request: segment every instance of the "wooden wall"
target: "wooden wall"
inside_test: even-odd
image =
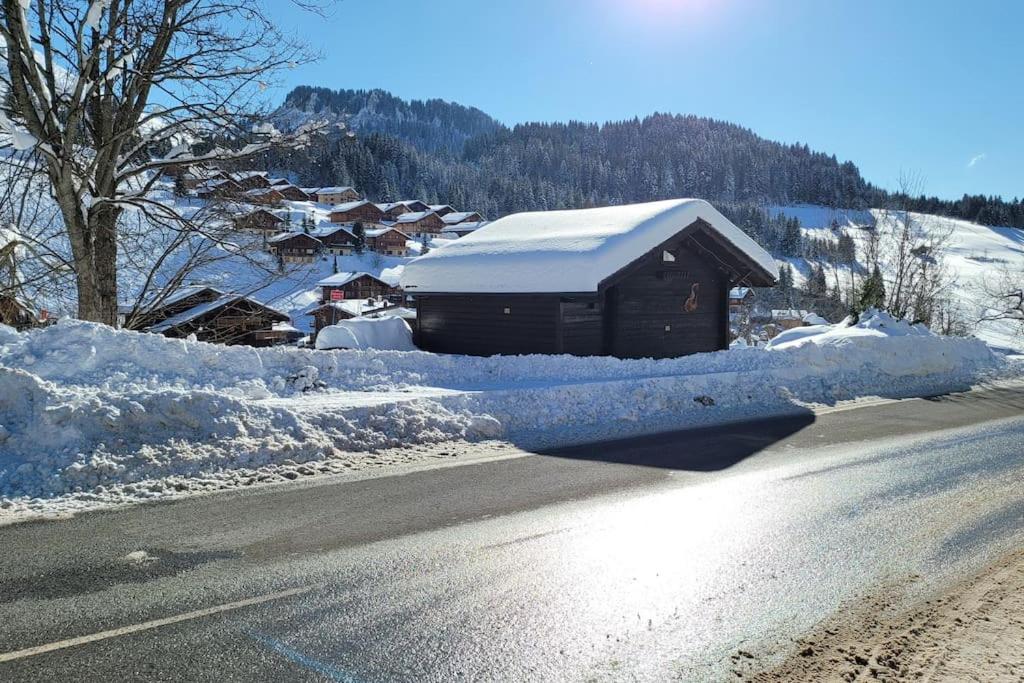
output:
[[[663,260],[662,250],[653,251],[605,292],[605,308],[608,315],[605,326],[606,348],[612,355],[623,358],[672,357],[721,349],[728,344],[722,329],[728,318],[727,298],[729,284],[727,278],[707,261],[684,247],[678,246],[668,249],[676,257],[674,262]],[[685,303],[692,293],[697,309],[687,312]]]
[[[417,344],[426,351],[474,355],[557,353],[557,334],[560,299],[557,295],[425,295],[417,297]]]

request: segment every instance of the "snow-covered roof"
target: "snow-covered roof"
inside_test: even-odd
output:
[[[325,286],[340,287],[364,276],[370,277],[386,285],[387,283],[373,275],[363,270],[358,272],[339,272],[321,280],[317,284],[317,286]]]
[[[246,296],[228,293],[224,294],[213,300],[196,305],[148,328],[149,332],[161,333],[179,326],[217,309],[241,300],[247,300],[275,313],[287,320],[287,315]]]
[[[427,211],[411,212],[402,214],[396,217],[395,222],[399,224],[404,223],[416,222],[435,212],[432,210]]]
[[[410,262],[405,268],[401,280],[404,289],[421,292],[511,293],[596,291],[602,281],[699,220],[709,225],[712,233],[742,257],[745,264],[760,271],[758,279],[773,281],[777,278],[777,265],[769,254],[707,202],[699,199],[677,199],[656,202],[591,209],[524,213],[507,216]]]
[[[439,204],[435,205],[428,205],[429,209],[436,212],[445,209],[451,209],[454,213],[454,209],[451,205],[443,204]]]
[[[289,240],[290,239],[298,237],[308,237],[314,241],[319,242],[317,238],[309,234],[301,232],[281,232],[267,239],[267,243],[275,243]]]
[[[447,225],[441,229],[440,233],[467,233],[472,232],[488,224],[488,221],[470,221],[452,225]]]
[[[798,320],[803,321],[806,316],[810,314],[808,311],[800,309],[773,309],[771,312],[772,318],[776,320]]]
[[[751,290],[747,287],[735,287],[730,289],[729,296],[732,299],[744,299]]]
[[[272,187],[260,188],[256,188],[248,190],[244,194],[248,196],[259,196],[266,195],[272,193],[279,193],[280,186],[270,186]]]
[[[238,172],[232,173],[228,175],[240,180],[245,179],[252,177],[267,177],[269,173],[262,171],[242,171]]]
[[[386,301],[377,301],[360,298],[358,299],[349,299],[338,301],[328,302],[314,308],[308,315],[314,315],[316,311],[329,308],[354,316],[366,315],[370,313],[377,313],[386,309],[396,307]]]
[[[333,186],[331,187],[323,187],[318,189],[317,192],[319,194],[335,194],[342,193],[348,191],[355,191],[354,187],[348,186]]]
[[[453,225],[465,221],[470,217],[476,215],[480,215],[474,211],[464,211],[462,212],[453,212],[446,214],[442,218],[446,224]]]
[[[348,202],[335,205],[331,207],[331,212],[342,212],[349,211],[367,204],[372,204],[367,200],[356,200]],[[325,194],[325,190],[321,190],[319,194]]]
[[[383,228],[379,228],[365,229],[364,232],[365,237],[372,238],[378,237],[388,232],[393,231],[398,232],[406,237],[410,237],[395,227],[385,227]]]

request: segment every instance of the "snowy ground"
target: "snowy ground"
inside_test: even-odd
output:
[[[977,319],[979,310],[985,303],[978,290],[986,276],[991,276],[994,270],[1006,266],[1024,273],[1024,230],[1007,227],[990,227],[962,220],[925,214],[910,213],[911,220],[926,232],[933,231],[950,236],[945,257],[954,285],[955,296],[961,300],[964,314],[971,320]],[[845,210],[809,205],[768,207],[772,215],[782,214],[799,219],[806,235],[821,237],[829,236],[834,222],[860,242],[864,231],[857,226],[869,225],[891,220],[884,212],[877,210]],[[1018,334],[1014,324],[1005,322],[985,322],[972,329],[977,336],[995,347],[1024,352],[1024,338]],[[800,287],[810,271],[810,264],[804,259],[786,259],[794,266],[795,284]],[[845,288],[848,282],[849,272],[841,268],[839,277]],[[831,269],[826,269],[828,282],[832,285],[835,275]],[[858,245],[858,253],[863,254],[862,249]]]
[[[1023,369],[976,340],[946,338],[879,316],[851,328],[803,328],[777,339],[769,349],[748,348],[660,361],[552,356],[473,358],[419,352],[335,351],[226,347],[124,331],[72,321],[22,334],[0,327],[0,516],[75,510],[330,473],[357,471],[448,458],[467,442],[533,447],[596,440],[753,417],[808,411],[809,407],[877,396],[902,397],[963,389],[981,381],[1019,375]]]

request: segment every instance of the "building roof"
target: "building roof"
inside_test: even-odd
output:
[[[294,238],[305,237],[317,242],[321,241],[316,236],[302,232],[293,232],[285,232],[279,233],[267,239],[267,243],[274,243],[286,241]]]
[[[288,320],[288,316],[279,311],[248,297],[242,295],[228,293],[210,301],[202,303],[179,313],[148,328],[149,332],[161,333],[187,323],[203,315],[240,300],[247,300],[260,307],[278,315],[283,320]]]
[[[435,205],[428,205],[429,209],[436,212],[445,209],[450,209],[455,213],[455,209],[451,205],[443,204],[439,204]]]
[[[729,296],[730,299],[743,299],[750,293],[751,289],[748,287],[735,287],[730,289]]]
[[[375,238],[391,231],[397,232],[407,238],[410,236],[394,227],[385,227],[383,228],[378,228],[364,229],[364,236],[368,238]]]
[[[317,286],[323,286],[340,287],[345,285],[364,276],[367,276],[389,287],[391,286],[379,278],[365,271],[357,272],[339,272],[321,280],[317,284]]]
[[[401,280],[403,288],[416,292],[511,293],[567,292],[596,292],[604,280],[698,221],[703,221],[711,239],[744,266],[747,278],[771,285],[777,278],[777,266],[769,254],[707,202],[699,199],[672,200],[592,209],[523,213],[507,216],[406,264]]]
[[[342,193],[348,191],[355,191],[355,188],[350,186],[333,186],[329,187],[322,187],[317,190],[317,194],[333,194]]]
[[[443,234],[446,233],[467,233],[472,232],[488,224],[488,221],[468,221],[452,225],[447,225],[439,231]]]
[[[446,224],[453,225],[465,221],[472,216],[479,215],[478,212],[472,211],[465,211],[461,212],[452,212],[442,216],[442,218]]]
[[[405,213],[398,216],[394,219],[396,224],[409,223],[418,221],[434,213],[431,209],[426,211],[412,212]]]
[[[307,315],[311,316],[324,309],[332,309],[343,312],[349,315],[357,316],[380,312],[390,308],[397,308],[393,305],[386,301],[375,301],[362,298],[357,299],[349,299],[324,303],[311,310]]]
[[[372,204],[367,200],[356,200],[339,204],[332,206],[330,210],[332,212],[346,212],[367,204]],[[325,194],[322,189],[319,194]]]
[[[247,196],[259,196],[266,195],[272,193],[280,194],[279,189],[280,191],[280,186],[269,186],[271,187],[260,188],[256,188],[248,190],[244,193]]]

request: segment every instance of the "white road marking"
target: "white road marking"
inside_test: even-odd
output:
[[[288,597],[304,594],[312,590],[313,586],[306,586],[250,598],[160,619],[153,620],[87,635],[6,653],[0,653],[0,663],[21,659],[58,650],[131,634],[185,621],[196,619]]]

